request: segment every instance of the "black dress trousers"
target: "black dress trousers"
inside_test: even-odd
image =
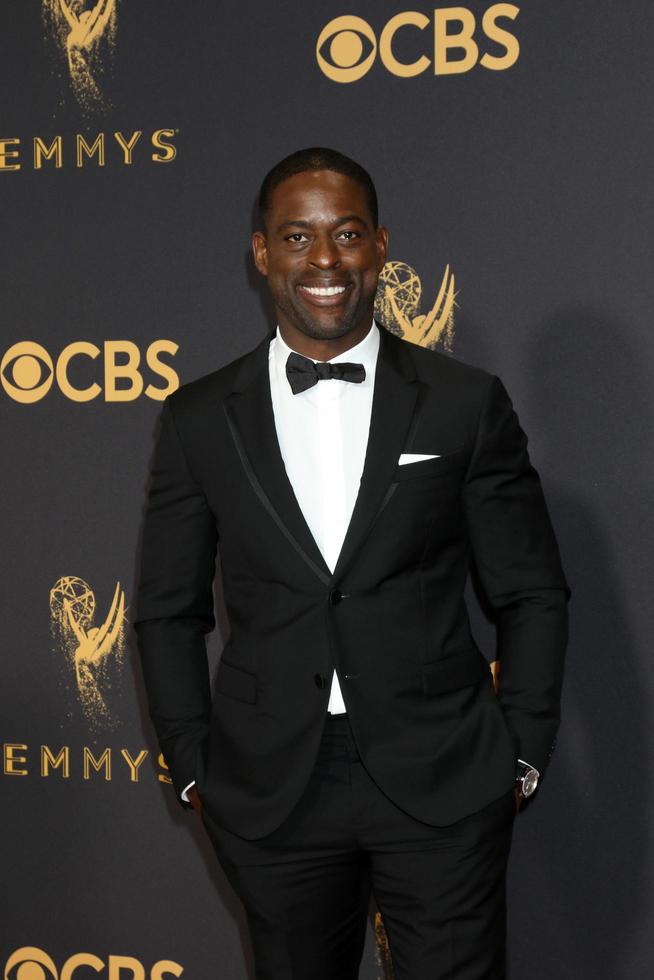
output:
[[[316,764],[302,798],[280,827],[263,839],[248,841],[214,823],[203,810],[204,823],[226,876],[245,907],[255,959],[257,980],[356,980],[363,952],[370,896],[372,892],[387,932],[395,980],[505,980],[505,879],[515,811],[512,789],[487,807],[447,827],[431,827],[404,813],[381,792],[360,761],[346,715],[328,716]]]

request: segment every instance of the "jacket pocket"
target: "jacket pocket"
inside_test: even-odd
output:
[[[257,703],[257,687],[256,676],[221,659],[216,679],[215,690],[228,697],[248,703]]]
[[[435,458],[397,465],[393,478],[393,482],[400,482],[418,478],[437,477],[463,470],[467,463],[463,452],[459,450]]]
[[[475,646],[458,652],[442,659],[423,665],[422,674],[424,692],[427,696],[445,693],[477,684],[485,677],[492,681],[490,669],[484,657]]]

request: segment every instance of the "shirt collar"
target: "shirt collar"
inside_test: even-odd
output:
[[[375,369],[380,341],[379,330],[373,318],[370,329],[366,336],[355,345],[342,353],[329,359],[329,363],[349,362],[353,361],[363,364],[366,371],[366,378],[371,376]],[[284,369],[289,355],[293,349],[288,346],[282,336],[278,324],[270,347],[270,354],[275,360],[280,368]]]

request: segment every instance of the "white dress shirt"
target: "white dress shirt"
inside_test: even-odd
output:
[[[284,341],[278,326],[269,348],[269,374],[274,420],[281,454],[289,480],[307,524],[330,571],[334,571],[357,498],[368,443],[376,365],[380,342],[379,329],[373,321],[369,332],[359,343],[329,360],[333,363],[353,361],[365,365],[365,379],[360,384],[331,378],[322,380],[304,392],[293,394],[286,373],[286,362],[292,350]],[[335,670],[332,675],[328,711],[335,714],[347,711]],[[193,783],[182,792],[182,798],[188,802],[187,791]]]
[[[322,380],[304,392],[293,395],[285,370],[291,349],[284,341],[278,327],[269,349],[269,369],[274,420],[281,452],[287,474],[307,524],[330,571],[334,570],[351,517],[358,493],[368,441],[376,364],[380,341],[379,330],[373,321],[369,332],[360,342],[343,353],[330,358],[330,363],[352,361],[365,365],[365,379],[360,384],[331,378]],[[332,714],[346,711],[337,675],[333,671],[328,709]]]

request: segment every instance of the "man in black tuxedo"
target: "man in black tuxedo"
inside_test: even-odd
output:
[[[384,918],[396,980],[497,980],[505,976],[505,870],[519,797],[530,794],[547,765],[558,724],[569,593],[537,473],[528,461],[527,442],[502,382],[484,371],[404,341],[372,320],[377,281],[387,256],[387,230],[378,224],[376,192],[367,171],[336,151],[314,148],[288,156],[267,175],[260,192],[261,230],[253,234],[254,261],[270,287],[278,325],[255,349],[225,367],[183,386],[164,402],[151,474],[135,625],[153,722],[178,795],[200,812],[223,868],[247,912],[259,980],[353,980],[358,975],[371,892]],[[471,634],[463,591],[472,564],[497,622],[500,685],[496,696],[489,667]],[[211,695],[204,635],[215,627],[212,589],[218,545],[230,631]]]

